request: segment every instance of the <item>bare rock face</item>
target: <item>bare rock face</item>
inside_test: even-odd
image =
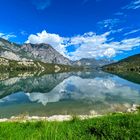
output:
[[[40,44],[25,44],[20,48],[23,50],[27,52],[29,52],[29,57],[33,58],[33,59],[41,61],[47,63],[62,64],[67,65],[71,65],[70,60],[59,53],[52,47],[50,45],[46,44],[42,44],[44,43]]]
[[[71,64],[70,60],[62,55],[58,52],[51,46],[47,44],[28,44],[20,45],[13,43],[10,42],[4,39],[0,38],[0,57],[1,57],[12,60],[23,61],[28,61],[35,60],[43,62],[48,63],[58,64],[71,65]]]
[[[1,57],[13,60],[17,60],[17,61],[21,60],[20,56],[12,52],[8,51],[2,51],[4,52],[0,52],[0,55]]]
[[[20,49],[19,45],[15,44],[1,38],[0,39],[0,57],[1,57],[13,60],[21,60],[20,56],[21,55],[16,52],[20,50]]]

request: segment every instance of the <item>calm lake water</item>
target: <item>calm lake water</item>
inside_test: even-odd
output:
[[[8,78],[7,74],[1,74],[0,87],[0,118],[9,117],[27,113],[31,116],[41,116],[64,115],[68,115],[66,114],[75,115],[81,115],[100,114],[104,114],[110,112],[125,111],[129,108],[134,104],[140,104],[140,85],[133,82],[128,81],[117,76],[100,71],[93,71],[91,72],[74,72],[54,74],[49,74],[41,76],[28,76],[28,74],[24,74],[27,76],[19,75],[18,77]]]

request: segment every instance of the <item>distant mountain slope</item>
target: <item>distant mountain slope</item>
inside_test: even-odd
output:
[[[120,61],[116,63],[111,64],[103,67],[103,71],[104,70],[113,74],[115,74],[122,78],[127,80],[130,81],[140,84],[140,54],[135,54],[137,55],[131,56]]]
[[[126,71],[133,71],[140,72],[140,54],[136,54],[136,55],[131,56],[120,61],[119,62],[104,66],[103,69],[109,71],[121,72]]]
[[[23,60],[35,60],[47,63],[70,65],[72,65],[71,64],[70,60],[62,55],[54,49],[54,48],[47,44],[28,44],[20,45],[13,43],[10,42],[4,39],[0,38],[0,57],[6,58],[12,60],[22,61]]]
[[[97,68],[108,64],[112,63],[112,61],[105,59],[96,60],[95,58],[85,58],[81,59],[77,61],[73,62],[73,65],[84,66],[88,68]]]

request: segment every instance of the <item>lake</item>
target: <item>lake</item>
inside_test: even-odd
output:
[[[128,80],[123,79],[115,75],[111,74],[101,71],[85,71],[83,72],[75,72],[61,73],[41,75],[22,74],[18,74],[18,76],[9,76],[9,74],[0,74],[0,118],[8,118],[12,116],[16,116],[22,114],[28,114],[31,116],[42,116],[63,115],[86,115],[103,114],[122,111],[124,112],[134,104],[140,105],[140,84]]]

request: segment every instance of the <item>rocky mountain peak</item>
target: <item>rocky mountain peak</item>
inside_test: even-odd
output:
[[[58,64],[71,65],[71,64],[70,60],[62,55],[54,49],[51,45],[43,43],[37,44],[29,44],[17,45],[19,44],[9,42],[9,41],[2,38],[0,38],[0,57],[6,58],[12,60],[16,60],[20,61],[24,59],[25,60],[35,60],[47,63],[53,63]]]
[[[25,44],[20,48],[23,50],[29,53],[30,57],[31,57],[36,60],[39,60],[46,63],[51,63],[60,64],[71,65],[70,60],[62,55],[54,49],[51,45],[43,43],[39,44]]]

